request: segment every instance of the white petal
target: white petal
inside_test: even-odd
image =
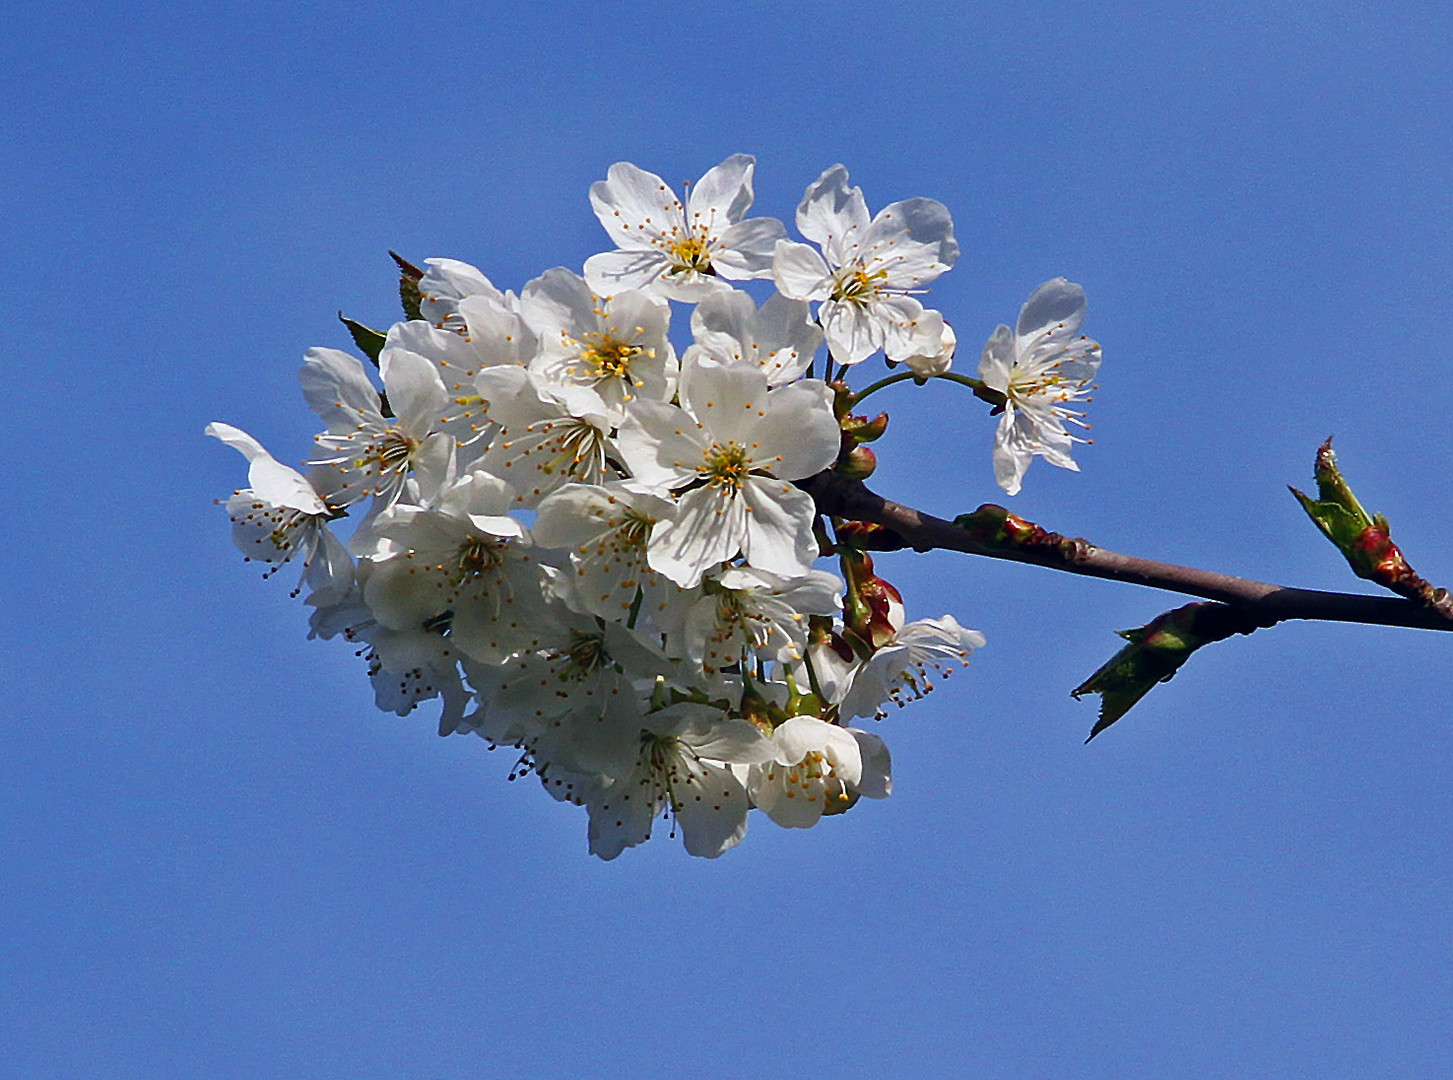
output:
[[[714,226],[711,231],[716,234],[741,220],[754,201],[753,180],[755,157],[745,154],[736,154],[709,170],[690,191],[687,208],[687,226],[694,229],[704,224]]]
[[[759,477],[749,477],[740,495],[752,512],[746,514],[746,536],[741,548],[750,566],[788,577],[804,574],[818,555],[818,545],[812,529],[816,511],[813,501],[806,493],[782,481]]]
[[[303,393],[309,405],[333,433],[352,435],[365,418],[381,421],[378,394],[365,373],[362,362],[355,357],[335,349],[313,348],[307,351],[299,375]]]
[[[866,203],[860,189],[849,187],[847,169],[839,163],[831,167],[807,188],[796,213],[797,228],[802,235],[822,247],[828,258],[835,265],[842,265],[850,258],[853,239],[868,229],[869,219]]]
[[[868,798],[879,799],[888,797],[892,792],[891,758],[885,742],[879,736],[857,729],[848,729],[849,734],[853,736],[858,743],[862,761],[862,775],[856,786],[858,793]]]
[[[675,792],[677,802],[675,817],[682,830],[684,846],[689,854],[700,857],[715,858],[741,841],[746,831],[749,802],[746,791],[740,780],[727,769],[699,762],[691,778]]]
[[[654,248],[638,248],[606,252],[591,256],[584,265],[585,278],[593,292],[603,297],[630,290],[650,291],[655,288],[661,277],[670,267],[669,258],[664,252]]]
[[[807,245],[781,239],[775,244],[772,272],[777,289],[785,296],[795,300],[808,301],[825,301],[832,292],[831,269],[818,251]]]
[[[424,357],[401,348],[385,349],[380,358],[380,366],[390,405],[395,414],[399,428],[415,439],[423,439],[433,428],[449,402],[449,396],[434,364]]]
[[[590,193],[591,203],[603,227],[620,248],[629,250],[649,246],[651,238],[665,235],[683,222],[682,206],[675,195],[660,177],[627,162],[619,162],[609,167],[607,180],[593,184]]]
[[[1059,277],[1040,285],[1021,309],[1016,331],[1021,343],[1051,330],[1060,338],[1069,338],[1078,333],[1086,310],[1085,294],[1081,286]]]
[[[711,256],[712,266],[721,276],[736,280],[772,277],[775,244],[785,240],[786,230],[781,222],[773,218],[759,217],[740,222],[723,232]]]
[[[649,566],[684,588],[694,587],[706,571],[741,552],[747,535],[749,515],[743,498],[723,498],[715,488],[708,486],[689,491],[679,499],[676,519],[658,523],[653,530],[648,551]]]

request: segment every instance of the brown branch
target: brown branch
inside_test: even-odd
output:
[[[984,506],[973,516],[986,523],[985,528],[966,527],[887,500],[855,481],[829,470],[797,483],[812,496],[821,514],[882,527],[848,531],[854,543],[868,550],[947,550],[1038,565],[1065,572],[1135,584],[1222,602],[1242,609],[1256,626],[1270,626],[1289,619],[1308,619],[1453,631],[1453,620],[1412,600],[1288,587],[1117,553],[1078,538],[1068,538],[1020,520],[996,507]],[[989,533],[989,526],[1008,520],[1011,536]]]

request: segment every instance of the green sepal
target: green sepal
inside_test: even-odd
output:
[[[390,255],[400,270],[399,294],[406,320],[418,320],[423,318],[421,310],[422,294],[419,288],[419,283],[424,275],[422,270],[391,250]]]
[[[379,357],[386,341],[386,335],[344,316],[340,310],[338,317],[348,330],[355,345],[375,366],[379,367]]]

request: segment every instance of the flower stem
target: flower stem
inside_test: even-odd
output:
[[[975,395],[995,406],[1002,405],[1005,399],[1003,394],[986,386],[981,380],[950,372],[921,378],[909,369],[892,374],[871,384],[863,390],[855,394],[853,400],[855,405],[874,393],[888,386],[912,379],[919,385],[925,384],[929,378],[941,379],[962,385],[973,391]]]

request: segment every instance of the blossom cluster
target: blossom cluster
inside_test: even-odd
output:
[[[273,570],[300,563],[312,636],[358,643],[380,707],[405,716],[425,701],[441,701],[440,734],[471,733],[520,753],[514,776],[531,772],[555,798],[587,808],[589,850],[607,860],[648,838],[664,812],[692,854],[714,858],[741,840],[752,807],[783,827],[805,827],[891,790],[890,754],[880,736],[850,724],[920,697],[985,641],[949,616],[907,622],[901,598],[798,484],[831,468],[859,478],[872,469],[871,442],[887,423],[852,416],[846,371],[878,354],[916,381],[955,377],[1002,410],[994,463],[999,482],[1013,493],[1033,455],[1073,469],[1067,430],[1099,361],[1098,345],[1078,335],[1084,293],[1060,278],[1036,291],[1013,332],[1001,326],[985,347],[978,380],[948,374],[957,340],[947,322],[917,299],[959,256],[948,210],[934,199],[906,199],[873,214],[840,165],[809,185],[795,216],[800,243],[775,219],[752,216],[754,159],[739,154],[708,171],[683,199],[655,174],[619,162],[589,197],[615,248],[503,292],[475,267],[445,258],[404,266],[409,319],[356,339],[378,370],[335,348],[308,350],[300,375],[304,396],[324,427],[302,472],[280,463],[243,430],[217,422],[206,430],[248,458],[248,485],[226,501],[238,547]],[[671,317],[689,304],[689,342],[678,352]],[[352,514],[346,541],[333,529]]]

